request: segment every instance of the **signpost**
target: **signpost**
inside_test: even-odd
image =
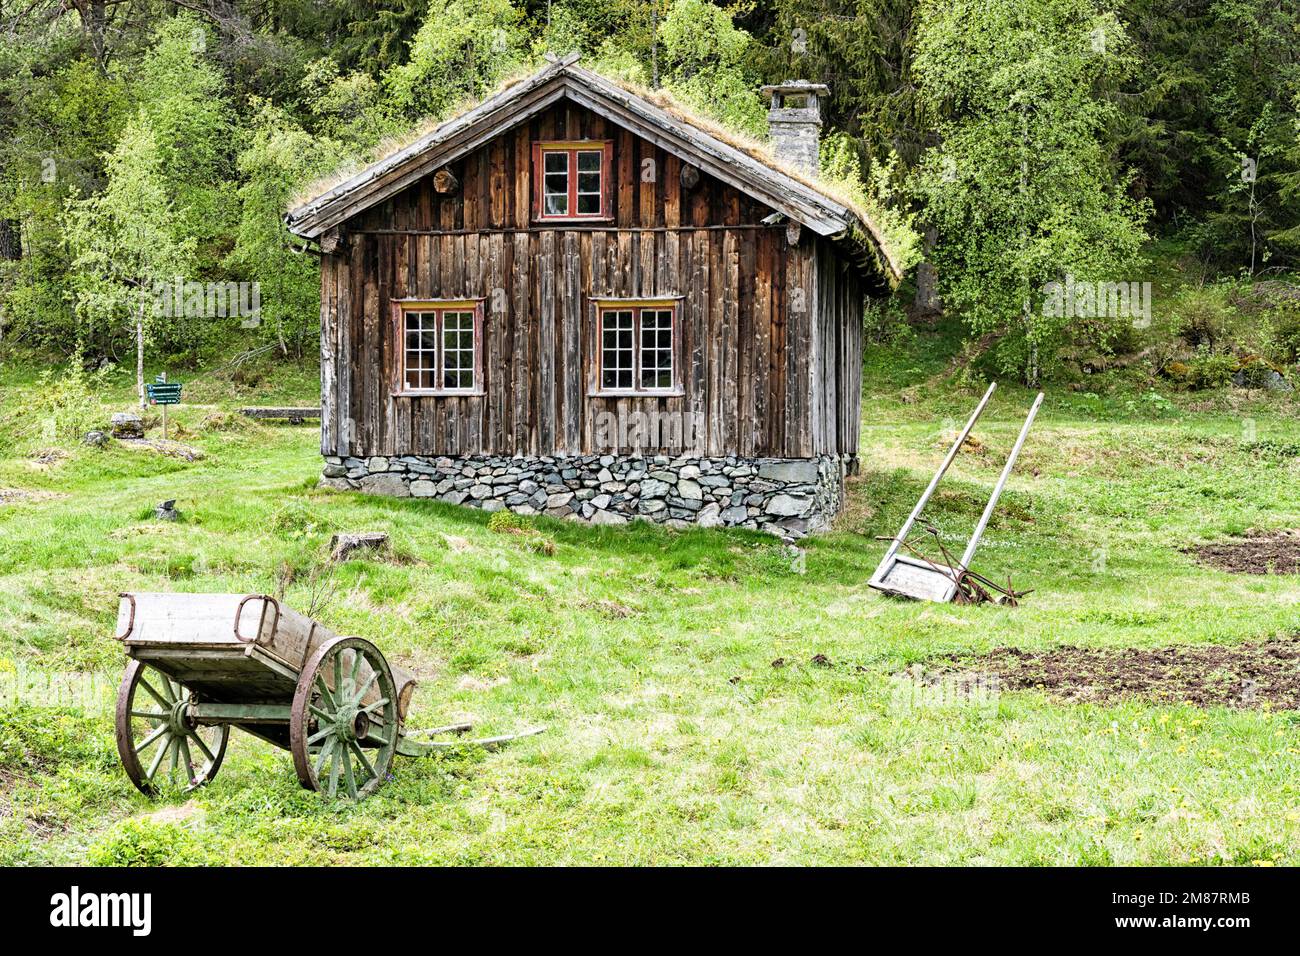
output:
[[[166,373],[160,373],[156,378],[155,383],[146,385],[147,394],[151,404],[162,406],[163,422],[163,439],[167,439],[167,406],[181,403],[182,383],[167,383]]]

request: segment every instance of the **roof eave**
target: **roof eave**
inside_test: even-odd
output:
[[[330,208],[417,159],[430,150],[471,128],[492,114],[509,106],[545,84],[577,59],[578,54],[571,53],[460,115],[444,122],[420,138],[389,156],[368,166],[334,187],[289,211],[284,218],[290,232],[307,239],[316,239],[340,220],[330,217]]]
[[[879,268],[891,286],[900,280],[902,274],[874,224],[860,216],[856,211],[758,159],[577,64],[577,54],[570,54],[438,127],[407,146],[288,212],[284,220],[289,231],[305,239],[317,239],[330,229],[491,139],[507,124],[524,119],[564,96],[590,109],[771,206],[819,235],[863,254],[850,257],[862,267]],[[557,78],[561,81],[550,92],[538,92]]]

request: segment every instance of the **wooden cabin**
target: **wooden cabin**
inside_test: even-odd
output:
[[[861,334],[864,296],[886,292],[899,273],[870,221],[816,184],[819,85],[793,83],[769,88],[777,159],[737,141],[658,96],[631,90],[568,59],[559,59],[289,212],[290,231],[320,245],[323,484],[329,486],[614,523],[641,517],[662,522],[745,526],[795,536],[824,526],[841,505],[844,474],[856,465],[860,408]]]

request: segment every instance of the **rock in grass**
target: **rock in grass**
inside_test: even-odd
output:
[[[160,503],[155,509],[155,517],[160,520],[173,521],[179,520],[180,514],[175,507],[176,499],[170,499]]]
[[[383,552],[389,548],[389,537],[387,533],[377,532],[362,532],[360,533],[335,533],[331,540],[331,558],[335,561],[342,561],[347,560],[357,551]]]
[[[1261,363],[1256,363],[1234,373],[1231,380],[1233,385],[1239,388],[1257,389],[1261,388],[1268,391],[1281,392],[1289,392],[1294,390],[1293,386],[1286,380],[1280,372]]]
[[[110,428],[112,436],[116,438],[144,438],[144,425],[140,416],[130,412],[121,412],[112,414]]]

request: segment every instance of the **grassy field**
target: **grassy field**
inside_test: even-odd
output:
[[[199,379],[175,418],[206,458],[193,464],[112,445],[44,453],[29,365],[0,370],[0,426],[10,438],[0,465],[0,488],[36,492],[0,503],[0,670],[17,675],[100,674],[110,695],[124,658],[112,634],[119,590],[277,591],[303,607],[334,530],[387,530],[395,544],[395,560],[351,560],[336,569],[337,596],[320,616],[337,631],[367,636],[425,678],[411,712],[417,727],[471,718],[486,733],[545,723],[549,731],[495,754],[472,751],[395,763],[395,778],[364,804],[329,803],[298,786],[289,756],[237,732],[220,775],[205,791],[147,802],[119,768],[106,708],[12,703],[0,712],[0,863],[416,864],[928,863],[933,864],[1300,864],[1300,722],[1294,712],[1162,704],[1137,699],[1110,706],[1062,703],[1036,692],[1007,692],[978,706],[930,699],[897,673],[915,662],[1012,645],[1033,650],[1060,644],[1136,646],[1256,640],[1300,632],[1300,578],[1227,574],[1200,566],[1182,549],[1254,528],[1300,528],[1300,458],[1296,401],[1227,392],[1176,396],[1100,383],[1096,392],[1051,391],[975,567],[1035,590],[1018,609],[890,602],[864,585],[885,547],[873,536],[894,533],[977,396],[938,381],[953,340],[938,333],[868,353],[862,470],[836,532],[806,540],[802,560],[777,541],[754,533],[587,527],[539,518],[532,535],[494,532],[484,514],[428,501],[388,500],[315,490],[320,464],[315,429],[247,423],[228,411],[245,401],[315,400],[309,371],[246,389]],[[973,524],[1033,395],[1004,385],[930,514],[957,548]],[[130,382],[114,377],[104,411],[129,407]],[[175,497],[182,522],[154,521],[154,504]]]

